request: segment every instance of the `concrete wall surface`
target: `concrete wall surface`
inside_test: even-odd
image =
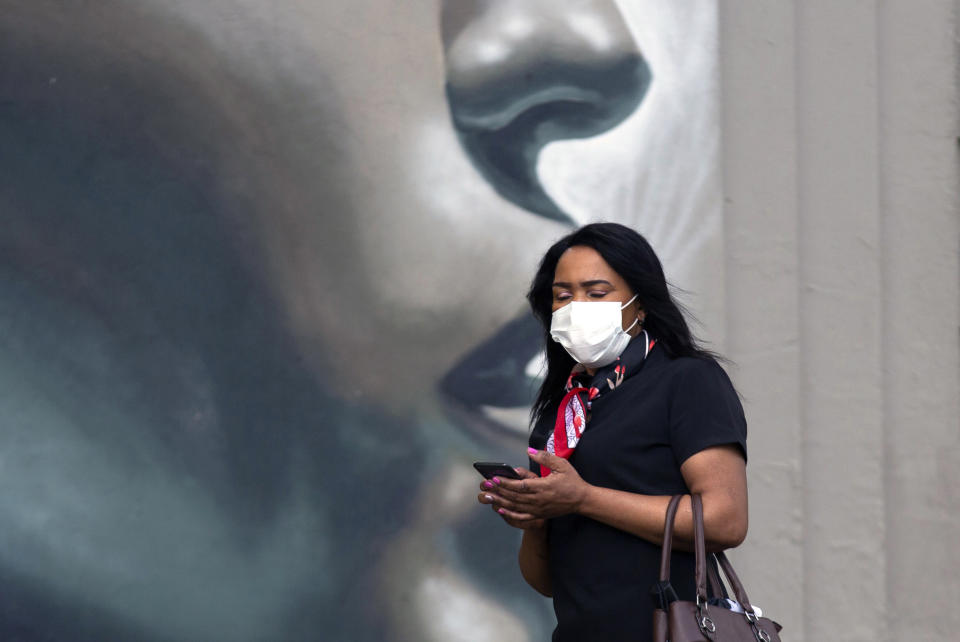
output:
[[[960,377],[960,286],[958,192],[957,5],[949,0],[870,2],[768,2],[747,0],[720,4],[720,29],[728,354],[739,364],[735,376],[745,400],[751,427],[751,528],[747,543],[736,557],[755,600],[783,622],[788,640],[955,640],[960,626],[960,548]]]

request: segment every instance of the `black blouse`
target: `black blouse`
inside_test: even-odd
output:
[[[738,396],[725,371],[713,360],[684,357],[670,360],[661,346],[654,346],[640,368],[628,373],[621,385],[593,400],[590,418],[570,462],[584,480],[592,485],[649,495],[671,495],[689,492],[679,469],[683,462],[696,453],[712,446],[736,444],[746,459],[746,422]],[[552,638],[556,642],[609,639],[648,640],[652,635],[652,602],[649,588],[658,580],[660,547],[638,537],[574,513],[549,520],[549,563],[557,625]],[[672,560],[673,584],[681,600],[694,600],[694,565],[692,553],[674,552]],[[555,420],[555,409],[540,418],[529,440],[532,447],[542,450]],[[625,352],[644,350],[643,341],[632,341]]]

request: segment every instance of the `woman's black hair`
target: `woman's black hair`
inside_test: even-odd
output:
[[[550,337],[553,297],[552,287],[557,264],[562,254],[573,246],[587,246],[597,251],[610,267],[626,281],[637,296],[637,302],[645,312],[643,326],[671,358],[686,356],[705,359],[718,359],[716,355],[702,348],[692,334],[684,315],[684,309],[671,296],[661,263],[650,245],[642,235],[623,225],[612,223],[594,223],[579,228],[556,242],[545,254],[531,284],[527,297],[534,315],[543,326],[546,355],[547,372],[531,411],[531,418],[534,423],[551,408],[558,405],[564,394],[564,385],[575,363],[562,346]]]

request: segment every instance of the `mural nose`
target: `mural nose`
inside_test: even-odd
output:
[[[473,164],[501,196],[530,211],[554,220],[573,222],[544,191],[535,170],[540,150],[550,141],[593,136],[612,128],[635,110],[643,98],[651,78],[650,71],[614,2],[597,0],[559,3],[554,0],[445,0],[442,15],[447,97],[454,126]]]

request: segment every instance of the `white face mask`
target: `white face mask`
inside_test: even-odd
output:
[[[622,318],[621,311],[636,299],[636,295],[626,303],[593,301],[583,302],[572,301],[552,313],[550,334],[577,362],[588,368],[598,368],[610,364],[622,354],[632,337],[628,333],[640,320],[635,320],[626,331],[622,329]]]

